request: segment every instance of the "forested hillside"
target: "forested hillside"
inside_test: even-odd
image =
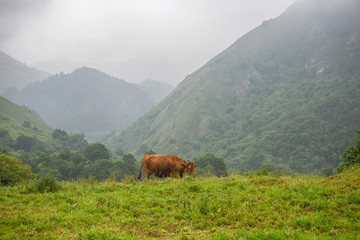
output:
[[[0,50],[0,95],[9,88],[12,87],[16,87],[20,89],[30,83],[36,81],[40,81],[46,78],[49,75],[34,68],[31,68],[9,56]]]
[[[259,168],[265,165],[305,172],[339,166],[343,150],[352,143],[356,133],[355,129],[360,128],[360,42],[360,2],[354,0],[330,1],[319,0],[309,1],[298,1],[277,18],[267,21],[242,37],[231,46],[188,77],[164,100],[127,128],[108,138],[108,145],[114,148],[119,147],[140,156],[145,151],[151,149],[160,154],[177,154],[189,159],[203,153],[210,152],[223,158],[230,170],[238,170],[246,168]]]
[[[2,133],[0,136],[1,147],[4,147],[9,139],[5,136],[3,130],[7,132],[9,137],[13,139],[17,139],[21,135],[25,135],[30,137],[34,137],[38,139],[44,140],[48,140],[51,138],[51,134],[54,129],[43,121],[39,116],[37,112],[25,106],[19,106],[15,104],[0,96],[0,130]]]
[[[125,153],[119,149],[113,152],[109,151],[104,145],[99,142],[89,144],[85,138],[84,134],[74,133],[68,133],[60,129],[55,129],[43,122],[36,112],[24,106],[19,106],[0,96],[0,150],[1,160],[10,159],[9,168],[0,164],[0,186],[13,182],[15,180],[6,171],[14,171],[16,168],[16,163],[11,163],[12,159],[30,166],[32,172],[38,174],[40,177],[48,175],[52,176],[59,180],[73,180],[92,177],[93,179],[100,180],[111,178],[119,180],[128,175],[135,175],[138,171],[139,167],[133,155]]]
[[[148,93],[136,85],[124,81],[107,75],[94,69],[86,68],[81,68],[69,74],[60,74],[54,75],[41,82],[36,82],[29,85],[19,92],[12,92],[8,91],[5,96],[12,101],[20,105],[25,104],[30,107],[37,110],[42,118],[53,127],[62,129],[69,132],[84,133],[90,136],[123,128],[140,116],[154,103]]]

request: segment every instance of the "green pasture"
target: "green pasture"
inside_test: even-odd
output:
[[[0,188],[0,239],[360,239],[360,168],[353,168],[345,172],[328,178],[307,175],[291,176],[283,176],[267,174],[232,175],[222,178],[212,177],[194,179],[188,176],[182,179],[148,180],[136,182],[129,176],[122,183],[111,181],[97,182],[91,179],[74,182],[61,182],[61,189],[55,192],[38,193],[30,190],[31,184]]]

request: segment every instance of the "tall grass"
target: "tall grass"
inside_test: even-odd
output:
[[[30,193],[23,191],[24,186],[6,187],[0,188],[0,239],[7,239],[210,239],[360,239],[360,168],[354,168],[344,173],[328,178],[316,176],[295,176],[291,177],[271,175],[251,175],[247,176],[233,175],[223,178],[212,177],[195,179],[188,177],[182,179],[150,180],[135,182],[128,176],[121,184],[113,181],[98,182],[85,180],[74,183],[65,182],[61,183],[61,189],[56,192]]]

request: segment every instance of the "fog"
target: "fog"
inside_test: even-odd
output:
[[[11,56],[20,61],[50,73],[71,72],[76,68],[83,66],[92,67],[130,82],[139,82],[147,79],[151,79],[165,82],[175,85],[206,62],[229,46],[240,37],[266,20],[276,17],[286,10],[295,0],[152,0],[26,0],[20,1],[0,0],[0,49]]]

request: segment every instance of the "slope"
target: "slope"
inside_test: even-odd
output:
[[[152,101],[146,92],[135,85],[107,75],[94,69],[84,67],[75,71],[70,74],[60,74],[51,76],[47,79],[41,82],[32,83],[19,92],[6,95],[4,95],[17,104],[25,104],[30,107],[37,110],[42,118],[48,123],[55,127],[71,132],[81,132],[89,135],[106,132],[125,127],[135,119],[145,112],[151,105]]]
[[[276,19],[269,20],[242,37],[231,46],[188,77],[164,100],[127,128],[110,137],[108,141],[109,145],[140,155],[145,151],[151,149],[158,153],[178,154],[186,158],[191,158],[206,152],[212,152],[223,158],[230,170],[237,170],[245,168],[257,168],[269,164],[302,172],[338,166],[343,150],[353,142],[354,130],[360,127],[360,72],[360,29],[359,2],[354,0],[332,1],[318,0],[314,1],[302,0],[295,3]]]
[[[23,106],[22,107],[15,104],[0,96],[0,130],[8,131],[9,134],[12,139],[15,139],[22,134],[26,136],[33,137],[35,136],[38,139],[43,141],[51,139],[51,134],[54,129],[50,126],[41,120],[41,119],[35,111]]]
[[[0,94],[1,94],[11,87],[15,87],[20,89],[32,82],[39,81],[44,79],[49,75],[45,73],[40,71],[34,68],[31,68],[9,56],[0,50]]]

